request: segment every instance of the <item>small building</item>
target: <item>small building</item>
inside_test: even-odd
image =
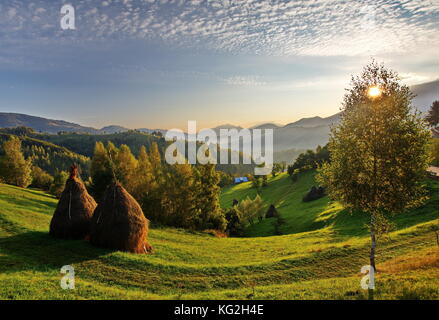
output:
[[[239,177],[235,178],[235,184],[239,184],[242,183],[247,182],[249,181],[247,177]]]

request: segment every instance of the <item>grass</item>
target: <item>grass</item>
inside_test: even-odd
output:
[[[313,173],[304,174],[294,185],[285,174],[269,179],[269,186],[262,191],[262,196],[267,205],[275,203],[284,221],[280,228],[282,235],[273,237],[273,219],[268,219],[249,228],[247,238],[216,238],[207,234],[169,228],[151,229],[150,241],[156,249],[153,255],[136,255],[95,248],[85,241],[64,241],[51,238],[48,234],[48,227],[57,200],[37,190],[22,189],[0,184],[0,299],[247,299],[254,289],[254,299],[364,299],[366,294],[360,287],[360,268],[368,263],[368,251],[369,241],[364,226],[365,216],[360,214],[351,215],[335,203],[330,203],[326,198],[310,203],[301,202],[302,195],[314,184]],[[439,272],[436,237],[432,229],[439,221],[439,183],[430,181],[431,199],[425,206],[395,218],[397,228],[388,238],[379,240],[378,255],[379,270],[376,297],[380,299],[439,299]],[[247,183],[223,190],[221,204],[226,207],[235,198],[239,200],[249,195],[254,197],[255,191]],[[76,290],[61,290],[59,283],[61,278],[60,267],[68,264],[74,266],[76,275]]]

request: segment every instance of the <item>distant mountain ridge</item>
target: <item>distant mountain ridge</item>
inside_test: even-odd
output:
[[[413,104],[422,112],[428,112],[431,106],[433,101],[439,100],[439,79],[430,82],[412,86],[411,89],[416,96],[413,100]]]
[[[330,125],[338,123],[342,114],[338,113],[331,116],[323,118],[319,116],[301,119],[283,126],[272,123],[262,123],[249,129],[274,129],[274,151],[277,152],[292,149],[313,149],[318,145],[323,145],[328,142]],[[3,113],[0,113],[0,128],[11,128],[19,126],[29,127],[39,132],[52,134],[56,134],[61,131],[68,132],[95,134],[110,134],[126,132],[131,129],[116,125],[107,126],[101,129],[97,129],[61,120],[56,120],[16,113]],[[427,112],[433,101],[439,100],[439,80],[412,86],[411,89],[416,96],[412,103],[422,112]],[[212,129],[219,134],[221,129],[234,129],[241,130],[242,127],[229,124],[225,124]],[[135,130],[146,133],[161,132],[164,136],[168,130],[156,129],[141,128]]]
[[[91,127],[87,127],[72,123],[62,120],[58,120],[48,119],[36,116],[32,116],[24,114],[12,113],[6,113],[2,112],[0,115],[0,128],[11,128],[18,127],[22,126],[31,128],[36,131],[41,132],[55,134],[61,131],[72,132],[84,133],[99,134],[100,130]]]

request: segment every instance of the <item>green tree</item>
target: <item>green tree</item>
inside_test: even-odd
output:
[[[198,219],[197,223],[199,229],[216,229],[221,231],[225,230],[227,223],[219,202],[220,186],[219,188],[220,177],[213,164],[197,165],[196,172],[196,193],[195,195],[196,207],[198,211]]]
[[[242,220],[238,212],[234,206],[226,211],[225,216],[227,223],[226,232],[231,236],[242,236],[244,233],[244,226],[242,222]]]
[[[136,183],[137,178],[136,173],[138,162],[127,145],[121,145],[118,151],[114,155],[114,164],[115,174],[117,179],[126,189],[129,193],[133,193]]]
[[[142,146],[140,150],[139,155],[137,161],[137,167],[136,167],[132,183],[134,184],[132,194],[139,202],[143,208],[143,203],[153,190],[156,186],[156,182],[153,175],[151,162],[150,161],[145,146]]]
[[[428,114],[426,118],[426,119],[432,128],[435,134],[439,134],[439,101],[434,101],[431,106]]]
[[[439,139],[432,139],[431,149],[432,157],[432,165],[437,166],[439,166]]]
[[[140,168],[144,167],[145,182],[149,184],[149,188],[145,190],[141,190],[138,192],[144,192],[141,200],[142,206],[146,216],[155,222],[166,224],[167,213],[164,208],[164,192],[169,191],[167,185],[168,181],[172,184],[172,180],[167,179],[167,175],[172,174],[164,171],[170,169],[161,161],[161,157],[157,143],[152,143],[150,151],[148,155],[143,157],[143,161],[139,156]]]
[[[160,154],[158,146],[156,142],[153,142],[151,146],[150,154],[149,157],[154,174],[154,175],[159,176],[162,168],[161,154]]]
[[[55,173],[53,181],[50,187],[49,192],[58,198],[60,197],[65,187],[66,182],[69,176],[69,174],[65,171],[59,171]]]
[[[161,203],[163,209],[158,218],[165,224],[171,225],[177,227],[181,227],[191,229],[196,229],[196,221],[198,212],[195,207],[195,183],[193,170],[191,165],[186,163],[187,164],[177,164],[166,168],[165,175],[165,183],[161,191]]]
[[[249,224],[253,224],[256,219],[260,219],[264,214],[264,204],[262,199],[258,194],[253,200],[248,197],[240,202],[235,207],[243,224],[244,227]]]
[[[93,196],[99,201],[104,193],[108,185],[113,181],[114,177],[110,160],[109,154],[104,146],[102,142],[96,142],[94,153],[91,163],[90,174],[92,182],[90,191]],[[112,150],[114,156],[115,156],[113,148]]]
[[[40,168],[36,166],[33,166],[32,171],[32,182],[31,186],[33,187],[42,189],[47,191],[51,188],[50,187],[53,182],[53,177],[49,174]]]
[[[341,124],[332,128],[329,145],[330,162],[323,165],[318,176],[319,182],[326,187],[330,196],[339,201],[346,207],[362,211],[371,215],[370,232],[371,240],[370,265],[375,268],[376,236],[388,226],[385,217],[420,204],[426,199],[423,181],[429,161],[429,142],[431,135],[423,119],[412,108],[411,103],[413,96],[408,87],[401,84],[396,73],[374,62],[365,67],[361,76],[354,77],[343,102]]]
[[[4,155],[0,159],[0,177],[5,183],[25,188],[31,184],[32,180],[32,164],[30,159],[26,160],[22,152],[21,147],[21,140],[15,136],[11,136],[11,138],[3,143],[3,151]]]

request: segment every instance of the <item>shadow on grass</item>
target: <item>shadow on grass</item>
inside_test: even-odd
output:
[[[0,238],[0,272],[5,273],[29,270],[41,271],[58,270],[65,265],[73,264],[96,259],[113,251],[92,247],[88,242],[79,240],[62,240],[56,239],[44,232],[27,232],[13,236]]]
[[[392,216],[388,216],[389,220],[395,225],[395,230],[399,230],[407,228],[423,223],[439,219],[439,183],[435,182],[427,181],[427,186],[429,194],[429,198],[426,203],[417,208],[412,209]],[[328,219],[327,223],[332,225],[334,229],[339,235],[350,236],[363,236],[368,235],[369,231],[367,225],[371,216],[363,212],[355,211],[351,213],[349,210],[345,209],[338,212]]]

